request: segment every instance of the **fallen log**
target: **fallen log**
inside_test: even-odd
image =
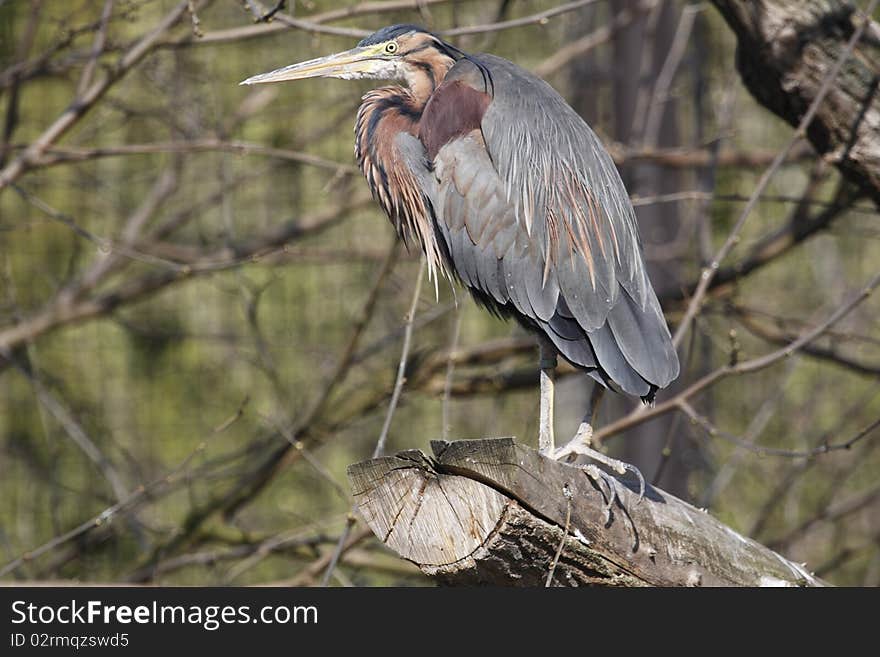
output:
[[[432,442],[432,457],[414,449],[350,465],[348,472],[357,509],[369,527],[384,544],[443,585],[590,586],[820,586],[825,584],[805,569],[721,523],[711,515],[659,489],[648,486],[641,500],[635,478],[591,478],[582,469],[547,459],[533,449],[516,443],[513,438]]]

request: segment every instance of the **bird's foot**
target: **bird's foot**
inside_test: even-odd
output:
[[[583,422],[572,440],[564,446],[542,452],[546,456],[560,462],[574,465],[573,461],[581,455],[602,464],[618,474],[625,475],[628,471],[635,475],[639,483],[639,502],[643,499],[646,485],[644,477],[638,468],[631,464],[610,457],[594,449],[590,445],[593,433],[593,429],[589,423]],[[580,466],[595,482],[606,485],[610,491],[614,491],[614,486],[609,475],[594,465],[589,464]],[[609,504],[613,503],[612,497],[616,497],[616,493],[608,496]]]

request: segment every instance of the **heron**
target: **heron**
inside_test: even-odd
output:
[[[501,318],[513,318],[538,337],[540,402],[538,446],[541,454],[568,463],[582,455],[622,473],[638,470],[591,447],[594,415],[606,388],[653,402],[656,391],[669,385],[679,374],[679,362],[662,310],[647,273],[634,210],[614,162],[596,134],[548,83],[508,60],[489,54],[468,54],[431,32],[416,25],[402,24],[382,28],[346,51],[282,67],[244,80],[245,85],[283,82],[317,77],[384,80],[398,83],[369,91],[363,97],[355,122],[355,157],[374,195],[404,243],[421,246],[432,279],[444,276],[465,286],[479,305]],[[572,439],[559,448],[555,443],[553,423],[554,377],[559,355],[594,380],[583,419]]]

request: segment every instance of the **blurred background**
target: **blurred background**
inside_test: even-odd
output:
[[[289,2],[271,22],[257,22],[273,2],[136,0],[0,1],[0,122],[3,172],[0,193],[0,572],[4,581],[64,581],[178,584],[312,584],[320,582],[352,508],[345,466],[370,456],[385,423],[420,258],[400,247],[354,163],[353,128],[357,106],[370,81],[314,80],[262,88],[237,86],[247,76],[351,47],[367,32],[401,21],[426,25],[466,51],[491,51],[542,75],[592,125],[613,154],[635,203],[651,276],[674,332],[701,272],[724,242],[764,172],[794,130],[748,95],[735,66],[735,37],[712,4],[667,0],[609,0],[560,4],[541,0]],[[680,394],[682,403],[603,433],[635,408],[633,399],[606,395],[598,423],[604,449],[639,466],[646,478],[839,585],[880,584],[880,384],[880,300],[870,297],[804,347],[753,371],[728,371],[690,393],[688,387],[723,368],[776,352],[826,320],[878,273],[880,246],[877,208],[799,140],[754,208],[679,348],[683,366],[680,381],[658,395],[658,406]],[[511,436],[535,446],[538,415],[536,350],[531,336],[483,311],[443,280],[420,290],[401,402],[391,418],[387,449],[427,448],[430,439]],[[330,584],[425,585],[428,578],[387,552],[362,524],[355,523]],[[588,388],[583,377],[564,369],[557,404],[556,435],[574,435]]]

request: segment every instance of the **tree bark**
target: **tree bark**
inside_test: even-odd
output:
[[[844,52],[848,40],[863,19],[852,2],[835,0],[711,0],[738,38],[737,67],[747,88],[760,103],[793,125],[797,125],[816,96],[824,80]],[[814,148],[880,205],[880,24],[871,20],[806,132]]]
[[[441,583],[455,585],[494,585],[543,586],[552,569],[551,584],[557,586],[603,585],[621,586],[821,586],[824,582],[766,547],[744,537],[706,513],[658,489],[649,487],[641,502],[632,480],[612,479],[599,484],[579,468],[552,461],[509,438],[432,443],[433,458],[415,450],[353,464],[348,470],[357,508],[369,527],[387,546]]]

